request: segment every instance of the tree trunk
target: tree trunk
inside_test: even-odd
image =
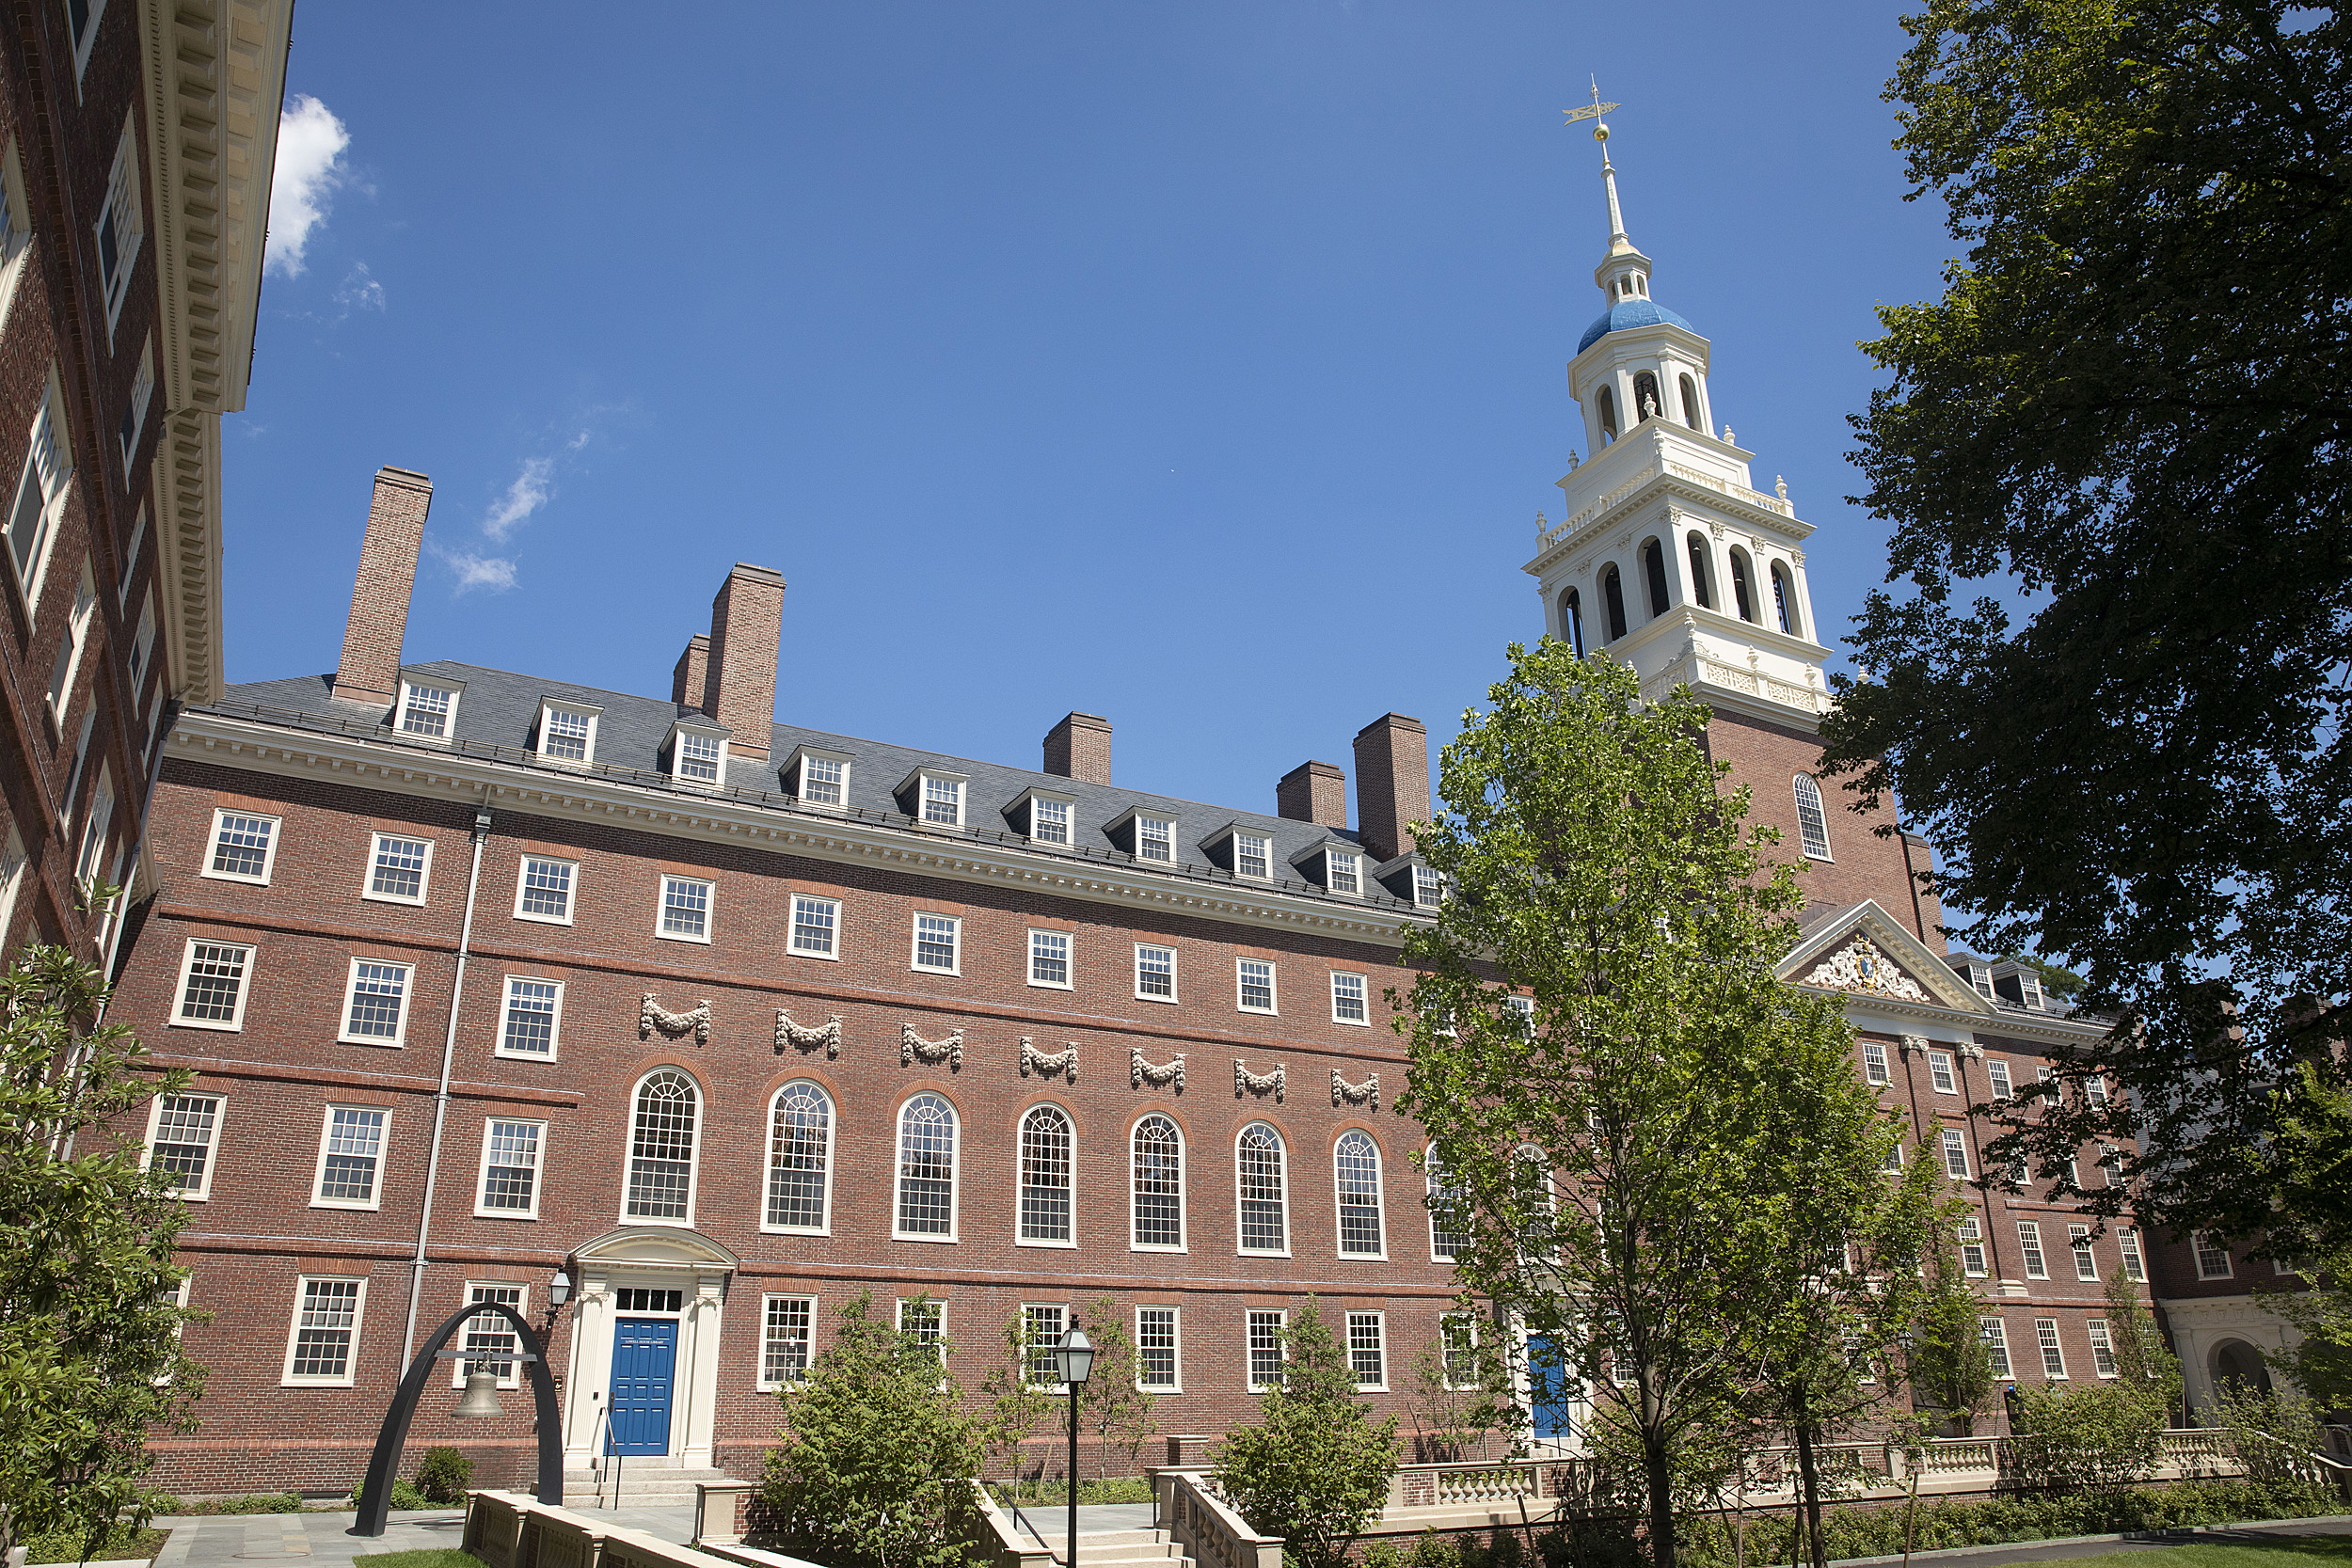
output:
[[[1814,1425],[1801,1418],[1794,1426],[1800,1478],[1800,1508],[1805,1520],[1811,1551],[1810,1560],[1815,1568],[1826,1568],[1826,1550],[1822,1531]]]
[[[1662,1435],[1652,1431],[1643,1432],[1645,1470],[1648,1495],[1648,1513],[1653,1568],[1676,1568],[1677,1560],[1669,1458]]]

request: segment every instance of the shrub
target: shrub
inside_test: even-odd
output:
[[[120,1559],[153,1558],[168,1538],[167,1531],[137,1528],[127,1520],[118,1520],[93,1542],[85,1532],[74,1529],[56,1530],[27,1537],[22,1544],[28,1548],[27,1563],[84,1562]]]
[[[1284,1336],[1288,1354],[1282,1385],[1264,1395],[1260,1424],[1231,1429],[1214,1453],[1214,1480],[1218,1490],[1256,1530],[1284,1539],[1286,1555],[1305,1568],[1342,1568],[1351,1540],[1381,1511],[1397,1460],[1397,1416],[1374,1423],[1364,1410],[1353,1370],[1311,1298]]]
[[[155,1513],[159,1515],[200,1516],[301,1513],[303,1509],[302,1497],[293,1493],[235,1496],[190,1501],[165,1495],[157,1497]]]
[[[453,1447],[440,1446],[427,1449],[415,1477],[416,1489],[436,1504],[455,1505],[465,1503],[474,1472],[474,1464]]]
[[[389,1507],[395,1510],[413,1510],[433,1508],[437,1505],[414,1484],[407,1480],[396,1478],[391,1481]],[[357,1507],[364,1504],[364,1480],[353,1488],[349,1500]]]
[[[2057,1390],[2042,1385],[2019,1388],[2019,1418],[2013,1423],[2011,1451],[2021,1484],[2033,1490],[2111,1490],[2147,1477],[2159,1456],[2166,1421],[2164,1406],[2137,1389],[2121,1383]]]

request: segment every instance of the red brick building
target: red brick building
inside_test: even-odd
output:
[[[102,956],[120,934],[114,910],[86,900],[90,883],[123,883],[135,861],[167,708],[219,692],[220,414],[242,407],[251,352],[292,0],[46,0],[0,12],[0,466],[8,490],[0,678],[0,955],[27,941],[61,942]]]

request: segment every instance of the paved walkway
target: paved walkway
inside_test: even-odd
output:
[[[312,1512],[301,1513],[157,1518],[153,1526],[172,1531],[169,1540],[155,1560],[153,1568],[230,1568],[231,1563],[262,1560],[288,1561],[306,1560],[321,1568],[342,1568],[356,1557],[424,1548],[454,1548],[462,1544],[464,1510],[390,1511],[385,1535],[368,1539],[349,1533],[357,1518],[356,1512]],[[681,1544],[693,1530],[691,1506],[580,1511]]]

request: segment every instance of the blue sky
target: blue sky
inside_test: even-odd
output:
[[[1311,756],[1348,767],[1355,730],[1390,709],[1422,717],[1441,742],[1541,619],[1524,560],[1579,435],[1562,368],[1602,302],[1590,278],[1606,233],[1595,145],[1561,122],[1596,73],[1608,99],[1629,232],[1657,263],[1654,294],[1713,340],[1712,404],[1819,531],[1807,558],[1820,624],[1840,628],[1883,571],[1883,527],[1849,505],[1848,415],[1867,404],[1872,305],[1930,295],[1950,245],[1931,203],[1906,204],[1883,84],[1904,41],[1893,8],[1827,5],[980,4],[758,7],[700,12],[701,27],[649,25],[644,8],[387,7],[303,0],[290,56],[288,131],[250,400],[227,427],[229,671],[240,682],[334,667],[373,470],[387,463],[429,472],[437,493],[405,649],[657,695],[732,561],[774,565],[788,578],[779,713],[791,721],[1033,768],[1044,731],[1072,707],[1111,718],[1119,783],[1266,810],[1279,775]]]

